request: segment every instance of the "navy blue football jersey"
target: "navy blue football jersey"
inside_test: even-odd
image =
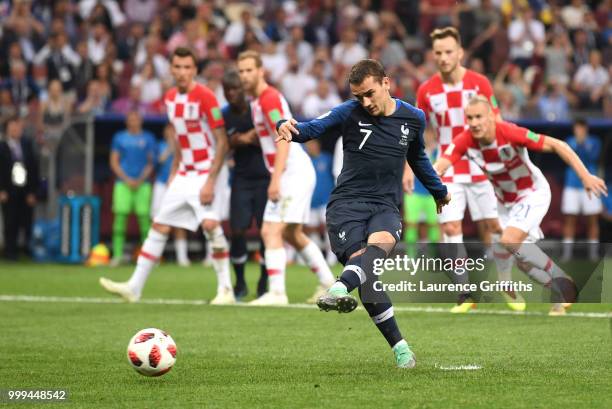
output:
[[[416,176],[436,200],[447,196],[447,188],[441,182],[424,150],[423,133],[426,126],[424,111],[396,98],[396,110],[390,116],[372,116],[355,100],[349,100],[314,120],[296,124],[300,135],[293,135],[293,141],[301,143],[327,135],[342,136],[344,156],[342,169],[330,199],[330,203],[338,199],[392,204],[397,207],[401,205],[402,191],[402,179],[405,163],[409,163]],[[284,121],[279,121],[278,126]]]

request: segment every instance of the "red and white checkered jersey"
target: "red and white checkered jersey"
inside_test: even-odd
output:
[[[176,88],[169,89],[164,98],[168,117],[175,129],[181,152],[181,160],[179,168],[180,173],[193,171],[200,174],[209,172],[214,156],[214,137],[211,130],[224,125],[223,117],[214,93],[206,86],[196,83],[195,87],[187,93],[179,93]]]
[[[278,90],[272,86],[268,86],[259,96],[251,101],[251,110],[253,123],[259,139],[266,167],[271,172],[273,172],[276,155],[275,131],[277,122],[282,119],[291,119],[292,117],[289,106],[286,100]],[[297,166],[304,166],[305,163],[311,163],[307,153],[297,144],[291,143],[289,147],[289,153],[287,159],[286,168]]]
[[[441,156],[455,163],[467,154],[470,160],[480,167],[493,185],[497,198],[505,205],[510,205],[522,199],[531,192],[547,187],[548,183],[540,170],[530,160],[527,149],[541,151],[543,147],[544,136],[507,122],[497,122],[495,132],[496,136],[494,141],[488,145],[482,144],[475,139],[469,129],[457,136]]]
[[[436,133],[440,153],[444,151],[455,137],[468,128],[465,119],[464,108],[469,100],[476,95],[483,95],[489,99],[496,113],[498,109],[490,82],[486,77],[471,70],[466,70],[462,81],[454,85],[444,84],[439,73],[433,76],[419,87],[417,94],[417,106],[424,111],[431,125]],[[461,159],[443,175],[442,182],[469,183],[484,181],[486,177],[478,167],[466,158]]]

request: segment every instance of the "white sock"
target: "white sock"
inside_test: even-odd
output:
[[[588,241],[587,239],[588,246],[588,250],[589,258],[592,260],[598,260],[601,258],[599,252],[599,240],[595,239],[589,239]]]
[[[460,258],[466,258],[467,256],[467,251],[464,244],[463,243],[463,234],[460,234],[456,235],[451,235],[453,236],[444,235],[445,243],[449,243],[456,244],[457,246],[457,257]]]
[[[345,284],[338,280],[331,286],[331,289],[342,289],[346,291],[348,291],[348,289]]]
[[[522,262],[531,264],[538,269],[540,269],[550,274],[553,279],[561,277],[568,278],[565,272],[561,269],[534,243],[523,243],[515,254],[515,257]]]
[[[174,242],[177,261],[181,263],[187,263],[189,262],[188,253],[188,248],[187,239],[177,239],[175,238]]]
[[[137,265],[131,277],[128,282],[128,285],[134,293],[140,296],[145,283],[150,272],[157,263],[163,252],[168,236],[161,233],[151,228],[148,233],[147,237],[144,242],[137,260]]]
[[[504,247],[499,243],[500,235],[498,234],[493,234],[492,236],[493,254],[498,274],[499,281],[511,281],[512,279],[511,275],[512,269],[514,262],[514,256]]]
[[[324,257],[320,249],[313,241],[309,241],[309,243],[300,251],[300,255],[313,272],[317,275],[320,284],[328,287],[332,285],[335,281],[330,269],[326,262]]]
[[[539,283],[543,285],[548,285],[552,278],[550,274],[543,270],[535,267],[531,266],[525,269],[522,265],[518,265],[519,269]]]
[[[571,259],[573,251],[573,246],[574,242],[573,238],[564,238],[562,242],[562,259],[567,260]]]
[[[283,247],[276,249],[265,249],[265,263],[268,275],[269,288],[271,292],[285,294],[285,272],[287,257],[285,249]]]
[[[206,237],[211,246],[212,256],[212,265],[217,277],[217,291],[232,288],[230,272],[229,247],[221,226],[217,226],[212,232],[205,232]]]

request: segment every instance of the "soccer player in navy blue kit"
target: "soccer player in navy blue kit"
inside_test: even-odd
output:
[[[400,239],[402,226],[400,211],[403,172],[407,161],[414,173],[436,200],[438,213],[450,200],[447,189],[441,182],[424,150],[423,133],[426,125],[424,112],[390,95],[390,81],[379,61],[368,59],[359,62],[352,67],[348,78],[351,91],[357,100],[349,100],[316,119],[301,124],[293,120],[277,122],[278,140],[301,142],[331,134],[342,135],[344,156],[343,167],[327,208],[327,226],[334,253],[345,267],[340,278],[317,303],[320,309],[328,311],[350,312],[356,308],[357,300],[349,293],[357,287],[364,307],[393,350],[398,368],[413,368],[416,363],[415,356],[402,336],[395,320],[391,303],[386,294],[384,302],[370,302],[364,299],[362,290],[371,286],[374,260],[386,258]]]
[[[230,213],[231,241],[230,255],[236,278],[234,293],[237,298],[242,298],[249,294],[244,276],[247,254],[246,231],[250,226],[254,217],[257,227],[261,229],[264,211],[267,200],[267,191],[270,181],[270,175],[264,163],[258,137],[253,125],[250,106],[247,102],[240,78],[236,71],[228,71],[224,76],[222,82],[225,96],[229,103],[222,110],[230,146],[233,151],[234,165],[231,186]],[[267,274],[263,259],[264,250],[262,242],[260,252],[262,256],[261,272],[257,287],[257,297],[263,295],[267,288]]]

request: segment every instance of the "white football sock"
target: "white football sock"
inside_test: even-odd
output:
[[[589,259],[592,260],[598,260],[601,258],[599,252],[599,240],[595,239],[590,239],[588,240],[587,241],[588,245],[588,249]]]
[[[310,241],[299,253],[309,267],[317,276],[321,285],[329,287],[333,284],[335,280],[331,271],[325,260],[325,259],[320,249],[313,241]]]
[[[212,265],[217,277],[217,291],[225,289],[230,289],[232,288],[230,272],[229,247],[221,226],[217,226],[212,232],[205,232],[206,237],[211,246],[212,254]]]
[[[564,260],[568,260],[572,257],[574,241],[573,238],[564,238],[562,242],[562,259]]]
[[[128,285],[134,293],[140,296],[145,283],[150,272],[157,263],[163,252],[168,236],[161,233],[152,228],[151,227],[143,244],[139,255],[137,261],[136,267],[131,277],[128,282]]]
[[[276,249],[265,249],[265,263],[268,276],[269,288],[271,292],[285,294],[285,272],[287,257],[285,249],[283,247]]]
[[[188,253],[188,246],[187,239],[176,239],[176,237],[174,241],[176,258],[179,263],[187,263],[189,262]]]
[[[543,285],[548,285],[551,280],[551,275],[545,271],[537,268],[531,265],[530,264],[528,268],[524,268],[522,264],[519,264],[519,269],[539,283]]]
[[[514,262],[514,257],[504,246],[499,243],[500,235],[498,234],[492,234],[493,254],[498,274],[499,281],[511,281],[512,279],[511,275],[512,269]]]
[[[522,262],[531,264],[538,269],[542,270],[550,274],[553,279],[562,277],[564,278],[568,278],[567,274],[554,263],[551,258],[546,255],[535,243],[523,243],[515,254],[515,257]]]

